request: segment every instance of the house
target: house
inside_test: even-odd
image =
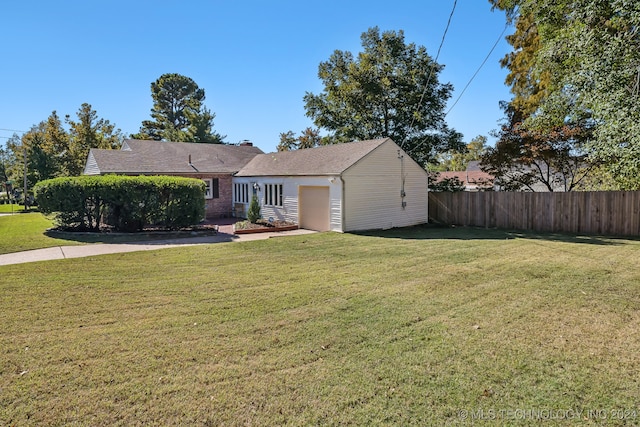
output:
[[[565,171],[553,169],[546,161],[535,161],[530,164],[514,164],[509,168],[505,168],[500,175],[496,177],[495,186],[497,191],[549,192],[561,192],[570,191],[583,176],[579,169],[585,166],[577,162],[567,162]]]
[[[444,171],[438,173],[437,182],[447,179],[452,179],[457,178],[462,183],[465,191],[490,191],[494,189],[494,176],[481,170],[479,161],[470,161],[467,166],[466,170],[462,171]]]
[[[232,215],[232,177],[255,156],[264,152],[246,142],[236,146],[232,145],[132,140],[125,140],[120,150],[91,149],[86,162],[84,174],[93,175],[117,174],[122,175],[174,175],[202,179],[206,185],[206,218],[215,218]]]
[[[126,140],[120,150],[92,149],[88,156],[84,173],[90,175],[118,174],[129,175],[175,175],[203,179],[207,185],[206,202],[206,218],[229,216],[245,217],[251,198],[255,194],[260,202],[262,217],[284,220],[296,223],[301,227],[315,230],[351,231],[371,229],[383,229],[421,224],[428,221],[427,173],[389,138],[264,154],[261,150],[246,143],[239,146],[174,142]]]
[[[258,196],[263,217],[296,222],[302,228],[324,231],[351,231],[409,226],[428,222],[428,211],[427,172],[389,138],[323,146],[314,148],[257,155],[235,174],[233,181],[234,208],[239,216],[245,216],[252,194]]]

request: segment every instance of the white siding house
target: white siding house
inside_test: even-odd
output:
[[[252,194],[257,194],[263,218],[281,219],[297,223],[303,228],[340,232],[410,226],[428,222],[428,212],[427,173],[389,138],[340,144],[287,152],[260,154],[255,157],[233,177],[234,209],[237,215],[245,216]]]
[[[305,216],[300,217],[300,205],[299,201],[301,192],[304,201],[306,193],[311,189],[325,189],[328,193],[328,210],[326,227],[312,227],[316,228],[322,228],[322,231],[347,231],[342,229],[341,208],[341,181],[338,176],[329,177],[299,176],[244,177],[235,176],[233,179],[236,184],[245,184],[252,194],[256,194],[260,203],[262,217],[266,219],[272,218],[278,220],[284,220],[296,223],[305,229]],[[274,191],[274,186],[282,186],[282,204],[275,203],[271,200],[265,200],[266,191]],[[236,214],[245,218],[251,195],[245,204],[236,202]],[[237,200],[234,193],[234,201]],[[280,190],[275,187],[275,191]],[[234,189],[238,187],[234,185]]]

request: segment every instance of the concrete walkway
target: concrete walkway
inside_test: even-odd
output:
[[[137,242],[117,244],[90,244],[74,246],[61,246],[0,255],[0,265],[7,265],[49,260],[85,257],[107,254],[141,251],[155,250],[183,246],[188,246],[226,242],[237,242],[266,239],[274,237],[308,234],[316,232],[302,229],[287,231],[262,233],[235,235],[226,227],[220,227],[218,233],[212,236],[190,237],[144,242]]]

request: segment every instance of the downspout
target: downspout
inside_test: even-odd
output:
[[[341,232],[345,232],[346,231],[345,226],[346,226],[345,221],[346,216],[345,211],[345,203],[346,199],[345,194],[345,183],[343,178],[341,174],[337,177],[340,179],[341,185],[341,210],[340,208],[341,214]]]
[[[401,186],[400,190],[401,202],[401,207],[404,211],[406,207],[406,203],[405,199],[406,195],[405,188],[405,182],[406,176],[405,178],[404,163],[404,154],[400,151],[402,150],[398,150],[398,159],[400,159],[401,171],[400,173],[401,177]]]

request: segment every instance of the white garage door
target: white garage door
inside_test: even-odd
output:
[[[329,186],[299,186],[299,227],[306,229],[320,231],[330,231],[330,209]]]

